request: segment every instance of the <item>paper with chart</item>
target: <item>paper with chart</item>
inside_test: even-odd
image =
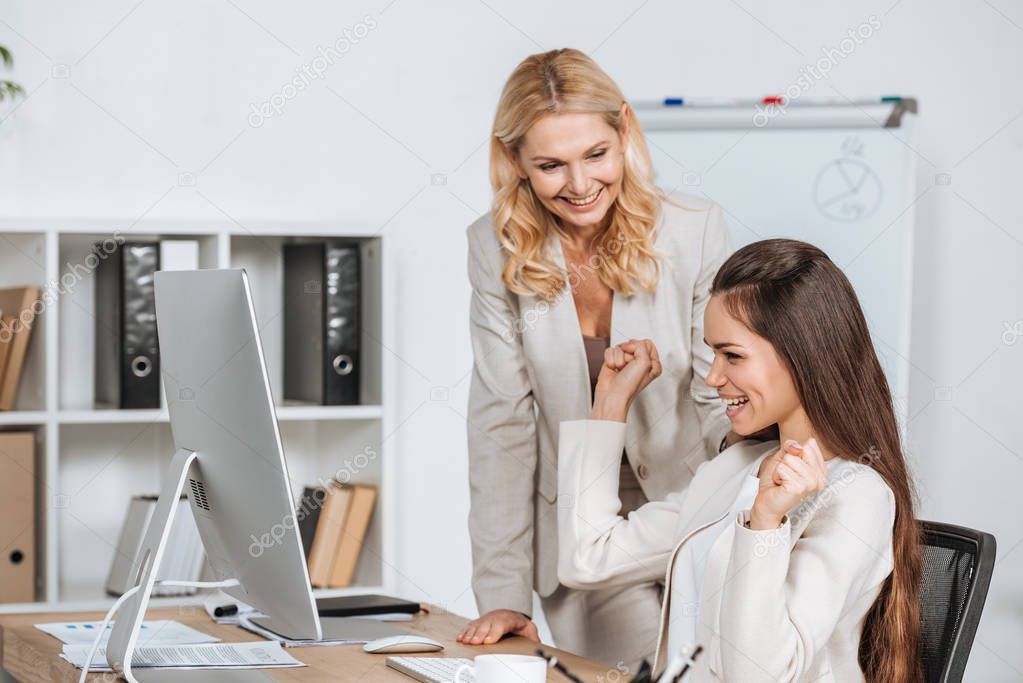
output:
[[[300,667],[305,665],[286,653],[277,642],[246,642],[169,646],[141,647],[136,649],[132,661],[132,668],[207,669],[240,669]],[[82,668],[92,646],[64,644],[61,657],[77,668]],[[90,670],[99,671],[112,671],[106,660],[106,648],[101,646],[94,657]]]
[[[170,620],[143,621],[139,633],[138,646],[193,644],[219,642],[220,639],[187,626],[179,622]],[[36,628],[68,644],[82,644],[92,646],[102,622],[95,622],[64,622],[35,624]],[[100,642],[104,645],[108,640],[113,621],[108,626]]]

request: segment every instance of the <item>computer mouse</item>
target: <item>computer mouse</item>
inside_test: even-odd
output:
[[[408,634],[382,638],[366,643],[363,648],[367,653],[400,653],[431,652],[443,649],[443,644],[427,637],[414,634]]]

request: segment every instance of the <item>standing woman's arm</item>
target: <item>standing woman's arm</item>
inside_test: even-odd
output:
[[[700,444],[709,456],[718,452],[723,437],[730,432],[730,424],[724,412],[724,407],[715,390],[707,386],[705,381],[714,357],[713,351],[704,342],[703,318],[713,280],[720,266],[731,252],[726,227],[720,206],[713,204],[710,209],[704,230],[701,248],[701,262],[693,290],[691,351],[693,374],[690,386],[690,394],[695,403],[700,422],[701,434]]]
[[[519,319],[497,265],[497,239],[488,250],[478,230],[470,226],[468,268],[472,289],[470,324],[474,361],[468,408],[468,447],[471,506],[469,522],[473,559],[473,588],[481,615],[497,609],[506,609],[531,615],[533,584],[533,507],[538,450],[533,395],[520,338]]]

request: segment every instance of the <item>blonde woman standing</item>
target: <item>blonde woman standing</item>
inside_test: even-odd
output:
[[[474,559],[473,587],[481,616],[458,636],[463,644],[493,643],[507,633],[538,639],[532,620],[533,592],[537,592],[558,647],[613,664],[631,665],[653,654],[659,630],[661,587],[656,581],[613,590],[579,591],[560,585],[557,578],[558,428],[562,421],[586,418],[606,347],[633,338],[653,338],[661,352],[664,379],[640,395],[632,407],[620,468],[620,496],[625,512],[685,488],[698,467],[732,439],[721,402],[704,381],[713,356],[703,343],[702,318],[712,277],[729,252],[720,208],[709,201],[681,195],[669,197],[654,185],[649,155],[641,130],[619,88],[592,60],[577,50],[565,49],[530,56],[513,71],[500,98],[491,139],[490,174],[494,195],[492,210],[468,227],[468,270],[472,287],[471,332],[475,361],[469,400],[468,432],[471,509],[469,523]]]

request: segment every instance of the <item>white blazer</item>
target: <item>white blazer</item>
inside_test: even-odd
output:
[[[500,278],[506,259],[489,212],[468,227],[468,271],[473,290],[470,315],[474,360],[467,419],[471,511],[469,521],[474,566],[473,587],[481,613],[502,607],[532,614],[532,590],[548,597],[557,587],[557,516],[558,426],[562,421],[588,417],[591,408],[590,381],[581,330],[570,289],[550,305],[535,296],[516,295],[508,290]],[[648,500],[656,500],[686,487],[698,466],[714,455],[729,426],[720,400],[704,381],[713,357],[703,341],[703,313],[712,279],[730,250],[720,207],[697,197],[674,195],[662,207],[655,228],[655,246],[662,253],[660,278],[655,291],[612,297],[611,344],[634,338],[650,338],[658,345],[664,374],[635,400],[625,440],[629,461]],[[557,235],[548,237],[547,252],[562,268],[565,262]]]
[[[688,680],[754,683],[760,681],[863,681],[857,655],[864,618],[893,567],[892,536],[896,502],[890,489],[872,467],[835,457],[827,462],[829,485],[791,510],[779,530],[754,531],[743,526],[750,511],[744,511],[714,542],[708,554],[700,600],[696,638],[704,648]],[[687,540],[727,516],[749,471],[778,449],[780,443],[747,441],[734,445],[700,467],[687,490],[641,507],[624,519],[619,516],[618,473],[615,463],[625,442],[626,424],[612,421],[581,420],[561,423],[559,451],[559,579],[570,587],[596,589],[663,578],[666,583],[654,671],[661,671],[675,653],[665,653],[671,613],[671,580],[677,555]]]

